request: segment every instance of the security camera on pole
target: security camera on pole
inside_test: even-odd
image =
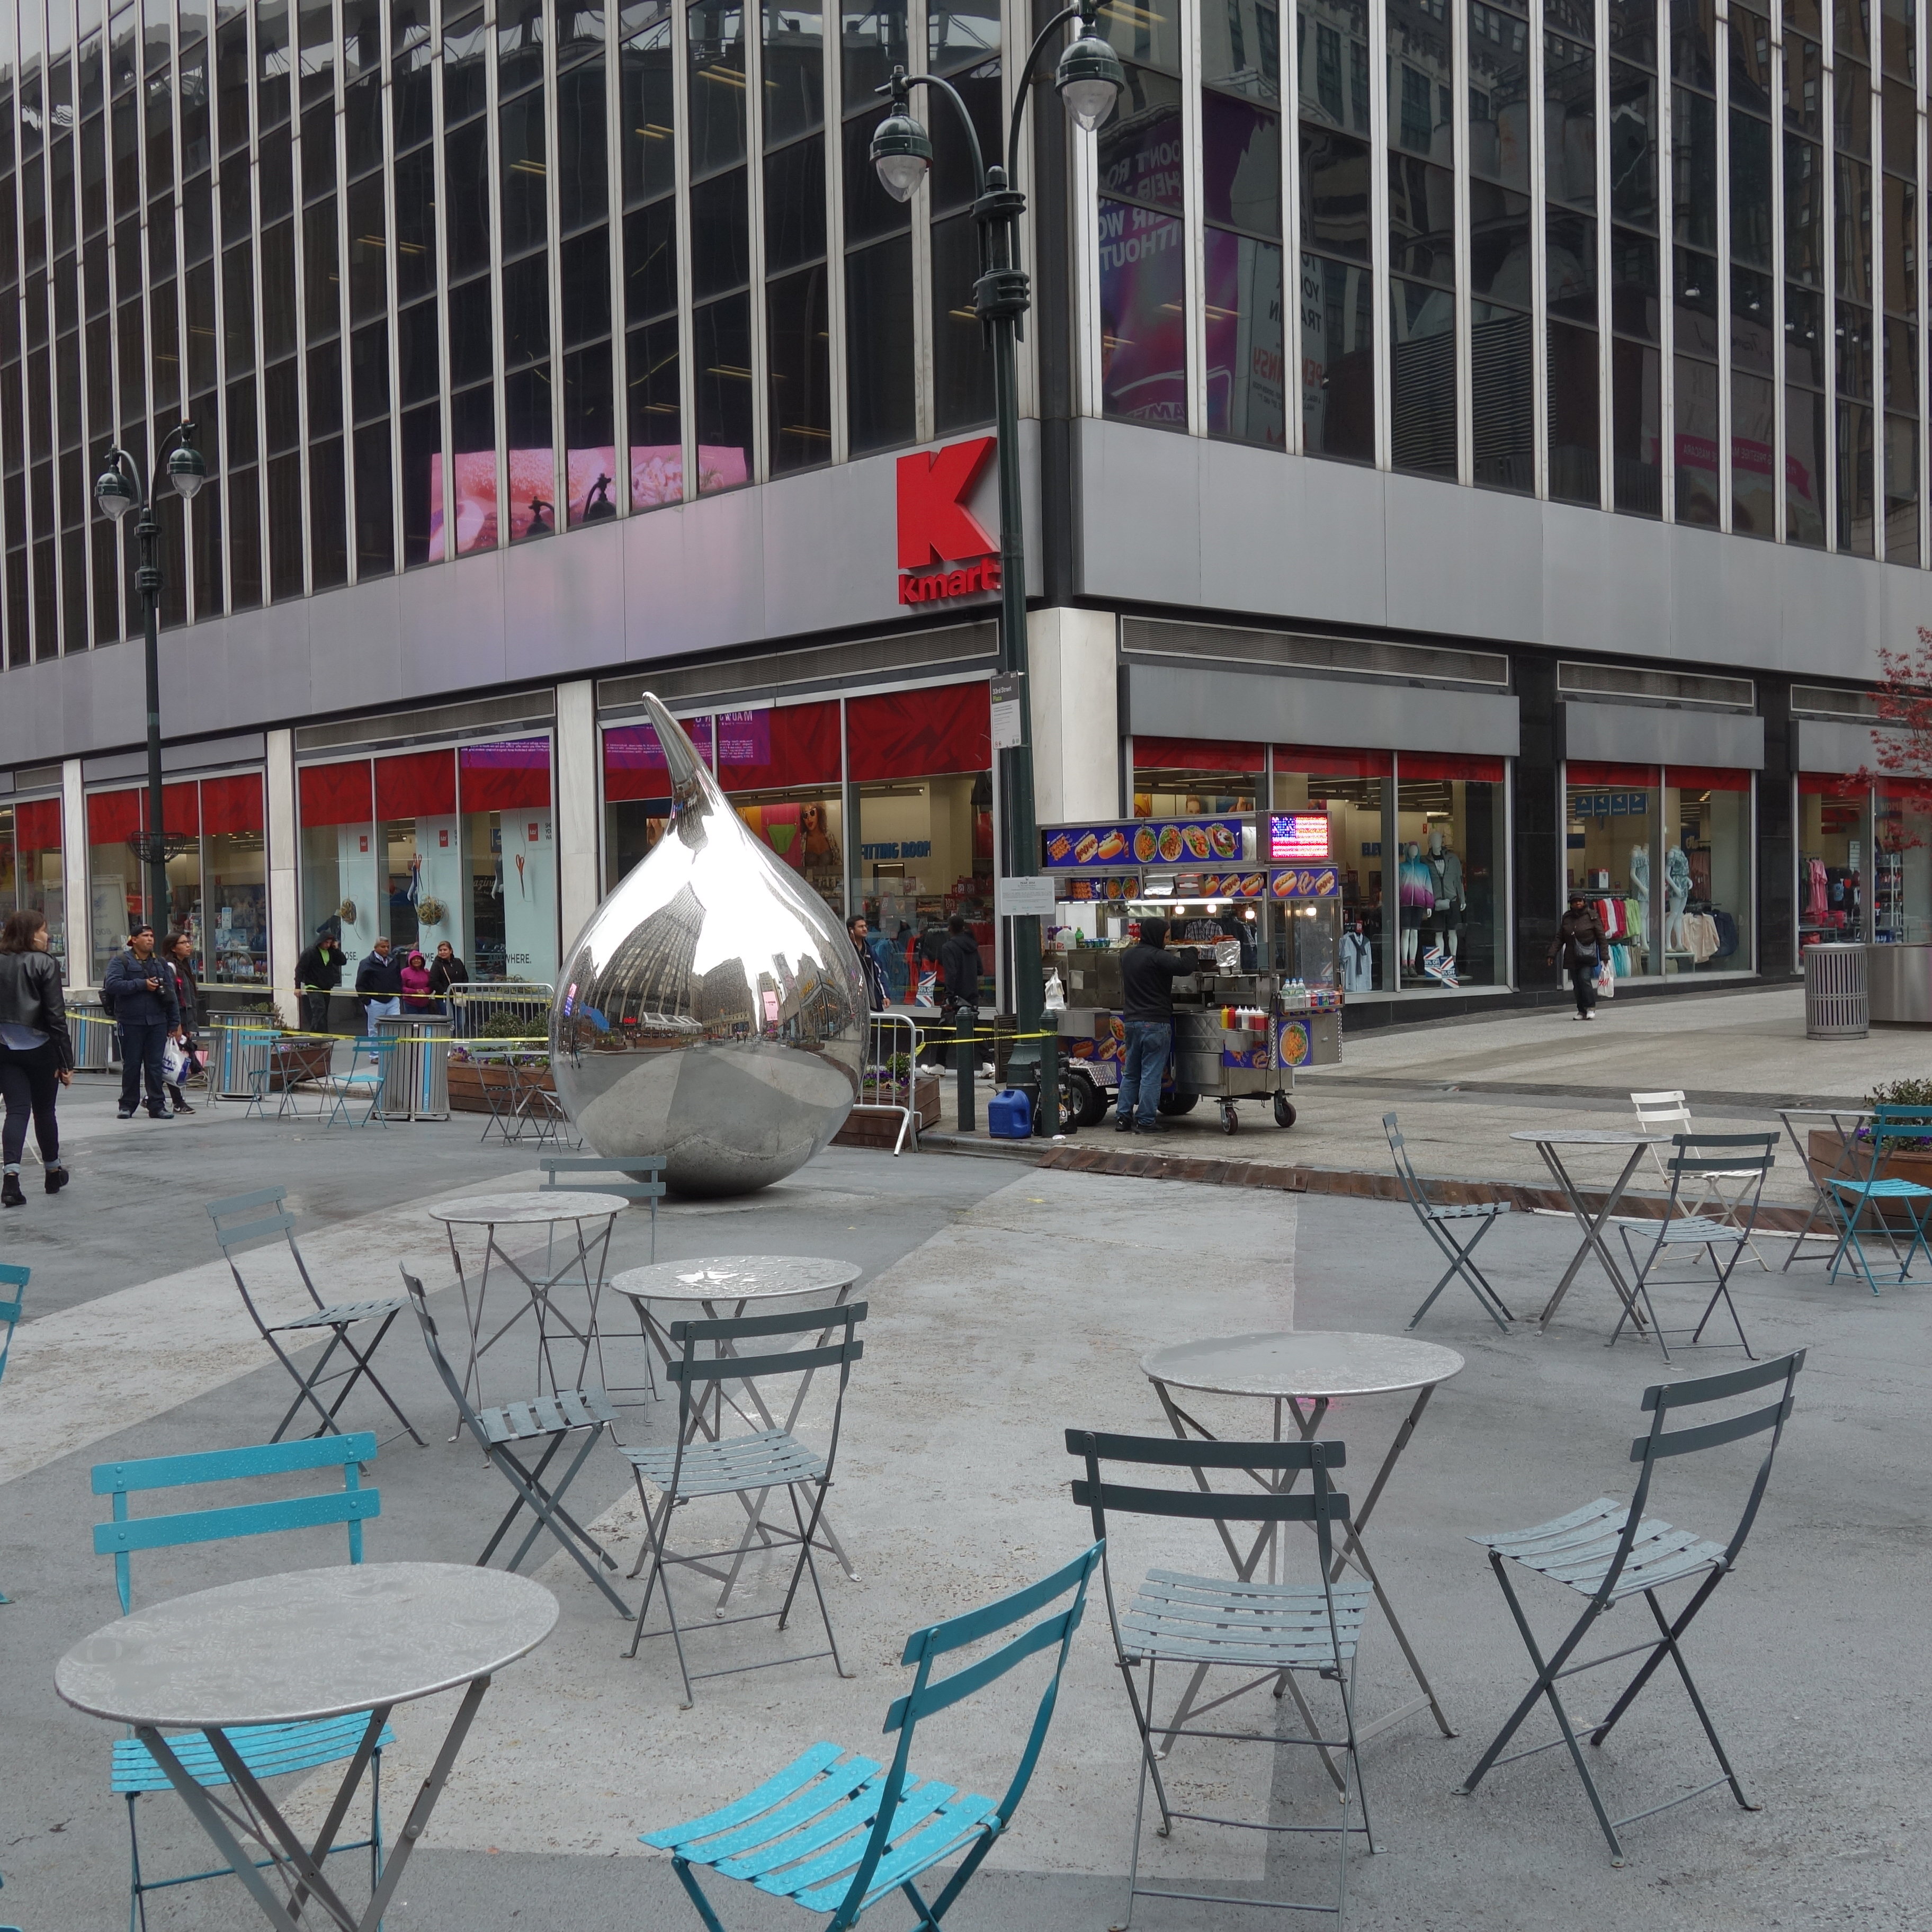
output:
[[[1043,50],[1068,21],[1078,20],[1078,34],[1060,53],[1054,83],[1067,110],[1082,131],[1093,133],[1113,110],[1126,83],[1120,60],[1096,29],[1097,0],[1084,0],[1057,14],[1040,33],[1019,71],[1005,166],[985,165],[972,118],[958,92],[942,78],[895,70],[880,93],[890,93],[892,110],[874,130],[870,152],[882,185],[898,202],[909,201],[925,178],[934,155],[930,136],[909,111],[908,91],[917,86],[937,90],[951,100],[967,138],[978,193],[972,211],[979,232],[980,275],[974,285],[975,310],[993,352],[1000,511],[1000,664],[1004,675],[1019,680],[1019,742],[1004,752],[1006,791],[1001,911],[1011,908],[1016,1019],[1021,1037],[1008,1063],[1010,1076],[1036,1088],[1036,1132],[1056,1132],[1060,1118],[1058,1042],[1045,1028],[1041,936],[1034,881],[1040,872],[1029,705],[1024,697],[1028,658],[1016,364],[1021,320],[1030,306],[1029,278],[1018,264],[1018,222],[1026,202],[1013,182],[1030,76]]]

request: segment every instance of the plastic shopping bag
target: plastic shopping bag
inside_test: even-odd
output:
[[[917,980],[915,1004],[925,1007],[937,1004],[937,971],[926,971],[920,974]]]
[[[166,1042],[163,1055],[163,1070],[165,1082],[178,1087],[184,1078],[190,1077],[194,1070],[191,1058],[178,1042],[171,1038]]]
[[[1612,967],[1606,959],[1600,968],[1595,984],[1597,992],[1600,997],[1606,999],[1614,998],[1616,992],[1616,974]]]

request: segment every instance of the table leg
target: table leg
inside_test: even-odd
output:
[[[1538,1149],[1569,1204],[1574,1216],[1584,1231],[1585,1238],[1540,1316],[1540,1332],[1546,1332],[1585,1261],[1594,1250],[1634,1326],[1640,1334],[1646,1325],[1602,1235],[1646,1150],[1644,1143],[1635,1146],[1599,1214],[1593,1217],[1556,1152],[1547,1143],[1538,1142]]]

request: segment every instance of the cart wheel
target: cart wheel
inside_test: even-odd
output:
[[[1223,1103],[1221,1110],[1221,1129],[1225,1134],[1232,1135],[1237,1131],[1239,1123],[1238,1111],[1234,1105],[1230,1102]]]
[[[1277,1094],[1274,1099],[1274,1114],[1277,1126],[1282,1129],[1292,1128],[1296,1123],[1297,1109],[1285,1095]]]
[[[1197,1093],[1184,1094],[1168,1093],[1162,1094],[1158,1103],[1158,1112],[1163,1116],[1183,1115],[1193,1110],[1200,1096]]]
[[[1076,1066],[1070,1070],[1065,1083],[1070,1114],[1079,1127],[1091,1127],[1100,1123],[1108,1108],[1105,1092],[1087,1070]]]

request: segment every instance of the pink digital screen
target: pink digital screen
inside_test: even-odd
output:
[[[1326,860],[1330,856],[1329,821],[1325,814],[1295,813],[1270,815],[1269,858],[1272,860],[1289,862]]]

